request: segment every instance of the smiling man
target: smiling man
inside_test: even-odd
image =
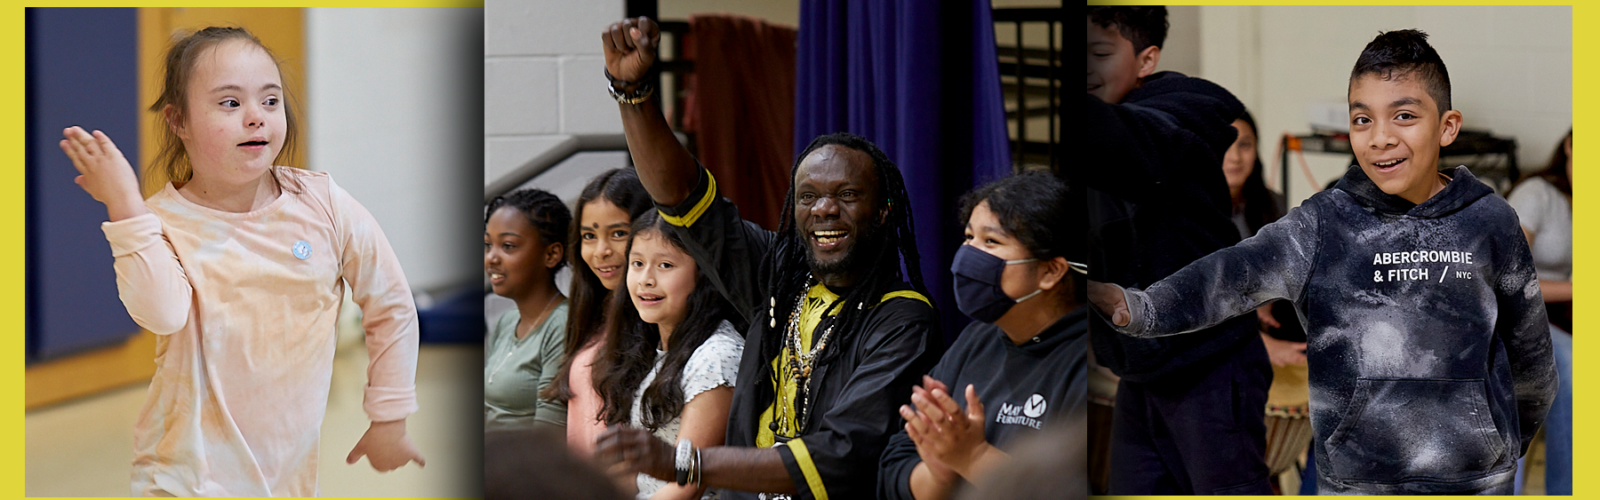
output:
[[[645,79],[656,59],[657,25],[645,17],[614,23],[602,34],[607,69],[639,176],[660,210],[716,287],[750,322],[723,446],[704,448],[685,439],[669,444],[640,429],[612,428],[600,437],[595,457],[660,479],[724,489],[724,498],[862,498],[874,495],[879,458],[889,439],[904,424],[896,409],[911,396],[911,387],[938,361],[942,345],[934,312],[922,285],[904,182],[897,167],[874,145],[862,137],[841,133],[818,137],[797,157],[779,231],[768,231],[740,218],[736,206],[718,195],[716,180],[675,140]]]

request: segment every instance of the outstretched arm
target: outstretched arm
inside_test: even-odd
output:
[[[79,173],[74,182],[107,207],[109,221],[101,226],[112,248],[119,295],[130,315],[139,326],[158,334],[170,334],[179,330],[187,323],[192,301],[192,289],[171,245],[166,238],[161,221],[145,206],[132,167],[111,139],[101,131],[87,132],[76,126],[65,129],[59,145],[68,156]]]
[[[1216,251],[1141,291],[1102,283],[1090,283],[1089,300],[1122,333],[1137,337],[1155,337],[1190,332],[1213,326],[1238,315],[1247,313],[1274,299],[1297,300],[1306,284],[1318,250],[1317,222],[1314,207],[1308,204],[1291,211],[1289,215],[1262,228],[1258,234],[1234,246]]]
[[[665,119],[659,104],[660,95],[655,95],[637,104],[618,103],[629,149],[641,181],[657,205],[676,206],[683,202],[694,188],[699,173],[696,161],[676,138]],[[630,92],[638,88],[650,74],[650,69],[656,61],[661,32],[655,22],[644,17],[614,22],[601,34],[607,71],[614,79],[632,83],[623,89]]]

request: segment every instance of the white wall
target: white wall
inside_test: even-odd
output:
[[[1453,107],[1463,112],[1465,128],[1490,130],[1496,135],[1519,141],[1518,163],[1524,172],[1541,168],[1572,121],[1572,36],[1571,7],[1565,6],[1347,6],[1200,6],[1200,75],[1232,90],[1254,114],[1261,129],[1263,158],[1272,184],[1277,175],[1276,138],[1284,132],[1308,134],[1307,105],[1314,102],[1345,102],[1349,72],[1364,46],[1381,31],[1415,27],[1429,34],[1429,41],[1443,58],[1451,77]],[[1314,176],[1322,184],[1342,173],[1346,156],[1306,155]],[[1290,204],[1295,205],[1312,193],[1298,163],[1291,163]]]
[[[1175,71],[1188,75],[1196,75],[1201,71],[1200,56],[1203,44],[1200,35],[1200,6],[1167,6],[1169,26],[1167,36],[1163,45],[1161,57],[1156,69]]]
[[[605,27],[625,16],[623,0],[567,1],[548,0],[528,1],[491,1],[485,3],[483,19],[483,170],[486,183],[523,164],[572,134],[622,133],[621,120],[615,103],[604,89],[603,61],[600,34]],[[482,204],[480,187],[477,204]]]
[[[409,8],[375,9],[313,8],[306,10],[308,160],[312,169],[327,172],[374,215],[394,248],[413,290],[421,291],[474,283],[481,272],[477,258],[481,243],[481,207],[480,164],[482,73],[477,57],[482,51],[483,9],[473,8]]]

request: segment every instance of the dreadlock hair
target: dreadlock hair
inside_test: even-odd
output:
[[[684,321],[675,327],[668,341],[662,365],[649,387],[639,387],[656,361],[656,349],[661,339],[659,326],[642,320],[628,290],[624,288],[611,295],[607,310],[610,319],[605,329],[606,340],[596,360],[594,384],[603,404],[600,418],[609,425],[629,423],[634,396],[641,389],[641,424],[652,432],[678,418],[685,404],[681,381],[684,368],[690,357],[717,329],[724,321],[732,321],[737,315],[732,306],[711,284],[703,268],[697,266],[694,289],[687,298]],[[633,222],[633,236],[628,245],[628,255],[640,238],[659,238],[687,255],[687,250],[681,238],[667,227],[657,211],[648,211]],[[624,278],[637,271],[628,264],[624,272]]]
[[[630,224],[653,207],[653,202],[632,168],[620,168],[604,172],[592,179],[580,193],[569,230],[567,260],[572,269],[570,285],[568,289],[569,308],[565,334],[563,360],[555,379],[540,392],[540,397],[550,401],[565,403],[573,397],[570,385],[571,363],[577,352],[602,333],[606,297],[610,291],[581,257],[581,223],[585,209],[593,201],[603,199],[630,214]]]
[[[536,189],[528,188],[514,191],[494,198],[487,206],[485,212],[485,225],[498,209],[505,208],[514,209],[521,213],[538,232],[541,245],[562,245],[565,253],[571,248],[567,246],[564,236],[571,224],[572,216],[566,205],[552,193]],[[568,263],[564,259],[548,270],[553,273]]]
[[[864,271],[845,295],[830,308],[837,310],[832,345],[849,345],[844,339],[857,334],[869,312],[866,308],[877,304],[883,295],[905,280],[902,262],[914,289],[925,296],[929,295],[922,277],[909,199],[900,170],[875,144],[860,136],[842,132],[817,137],[797,156],[791,169],[791,185],[786,195],[774,246],[760,267],[767,278],[770,315],[764,318],[759,315],[754,319],[762,339],[760,359],[769,360],[777,358],[782,350],[787,318],[795,306],[794,298],[808,289],[809,250],[795,220],[796,197],[794,179],[803,160],[820,147],[833,145],[860,151],[871,157],[879,186],[875,197],[889,209],[884,221],[867,221],[869,231],[851,252],[846,258],[855,260],[854,270]],[[772,404],[780,374],[772,369],[772,363],[758,363],[758,372],[749,380],[767,380],[773,383],[755,383],[758,408]],[[827,349],[815,361],[818,367],[831,363],[844,350],[836,347]]]

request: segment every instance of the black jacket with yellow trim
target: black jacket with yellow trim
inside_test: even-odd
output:
[[[817,367],[810,380],[812,416],[796,438],[776,447],[801,499],[839,499],[868,498],[874,495],[878,460],[891,435],[902,429],[897,407],[910,399],[911,387],[936,364],[943,350],[936,314],[928,300],[903,283],[870,311],[860,332],[836,332],[828,349],[843,349],[838,360]],[[716,193],[715,179],[703,169],[694,191],[679,207],[656,206],[685,243],[688,251],[705,270],[713,285],[752,325],[751,333],[764,331],[757,326],[767,322],[767,284],[760,265],[778,241],[777,234],[740,218],[736,205]],[[756,388],[772,380],[752,380],[762,364],[774,362],[760,355],[764,343],[779,341],[748,333],[730,413],[725,446],[755,447],[762,414],[773,402],[759,400]],[[758,498],[755,492],[723,491],[723,498]],[[828,316],[816,325],[817,332],[827,328],[835,318]]]

